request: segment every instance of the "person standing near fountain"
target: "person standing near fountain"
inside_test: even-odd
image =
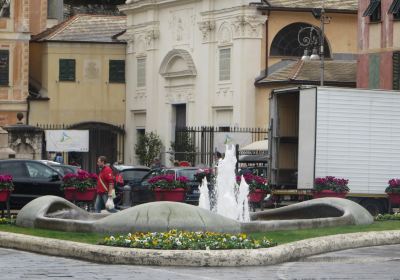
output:
[[[95,202],[95,212],[100,213],[102,209],[106,208],[106,204],[107,200],[113,196],[114,184],[113,172],[111,168],[106,164],[108,159],[104,156],[100,156],[97,161],[97,164],[100,170],[98,177],[97,184],[97,194]],[[106,209],[110,212],[116,212],[115,208],[110,209]]]

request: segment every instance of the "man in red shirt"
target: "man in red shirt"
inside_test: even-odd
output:
[[[106,164],[107,160],[105,156],[100,156],[97,161],[97,164],[100,170],[98,177],[97,184],[97,195],[95,203],[95,212],[100,213],[102,209],[104,209],[107,201],[109,197],[112,198],[112,194],[114,189],[114,181],[112,169]],[[110,212],[116,212],[116,209],[106,209]]]

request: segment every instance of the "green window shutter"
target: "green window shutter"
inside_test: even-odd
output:
[[[380,87],[380,58],[379,54],[371,54],[369,57],[369,82],[368,87],[372,89],[376,89]]]
[[[59,81],[75,81],[75,64],[76,64],[74,59],[60,59],[59,62]]]
[[[0,86],[8,86],[9,84],[9,51],[7,50],[0,50]]]
[[[110,60],[109,63],[109,82],[112,83],[125,83],[125,61],[123,60]]]
[[[393,89],[396,90],[400,90],[400,52],[394,52],[393,55]]]

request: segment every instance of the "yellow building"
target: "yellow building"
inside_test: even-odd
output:
[[[74,161],[82,165],[85,169],[94,170],[97,156],[104,155],[112,161],[123,161],[123,141],[125,117],[125,62],[126,44],[114,38],[126,30],[126,18],[122,16],[84,15],[76,15],[68,20],[33,37],[31,41],[30,56],[30,70],[31,84],[36,86],[30,93],[29,104],[29,122],[32,126],[37,124],[44,128],[85,129],[89,130],[89,153],[79,153],[69,154],[69,162]]]
[[[320,17],[322,2],[325,10],[324,31],[325,85],[355,87],[357,51],[357,14],[358,0],[339,0],[325,1],[305,0],[301,1],[283,0],[269,0],[260,2],[258,7],[259,11],[268,16],[263,37],[263,58],[261,64],[261,68],[266,70],[257,79],[255,84],[258,89],[256,96],[256,127],[268,127],[269,105],[268,100],[271,90],[277,88],[303,84],[320,84],[320,65],[316,61],[308,62],[299,62],[305,51],[310,55],[313,51],[321,56],[319,50],[322,21]],[[307,48],[304,40],[311,35],[312,42]],[[342,73],[347,75],[344,80]]]

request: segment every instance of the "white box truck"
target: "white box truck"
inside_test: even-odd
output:
[[[269,183],[274,187],[273,196],[279,204],[287,200],[300,201],[311,197],[314,179],[318,177],[332,176],[348,179],[350,191],[346,197],[357,202],[374,214],[387,211],[390,206],[384,190],[388,185],[388,181],[393,178],[400,178],[400,92],[380,90],[353,89],[329,87],[303,86],[298,88],[278,89],[273,91],[270,98],[269,145],[269,162],[268,175]]]

